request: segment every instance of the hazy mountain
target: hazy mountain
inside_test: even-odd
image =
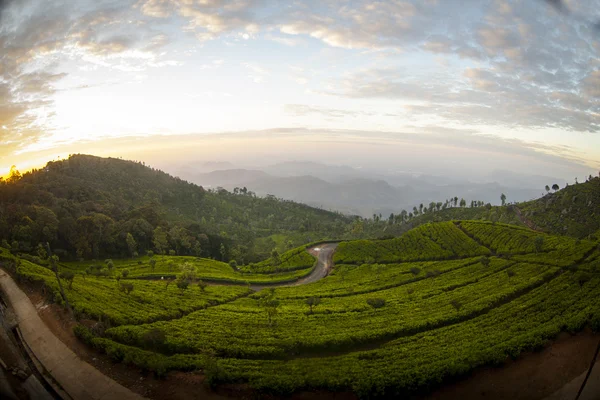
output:
[[[371,174],[363,172],[359,169],[348,166],[328,165],[320,163],[304,161],[292,161],[279,163],[260,169],[274,176],[287,177],[304,176],[309,175],[317,177],[326,181],[335,182],[342,181],[350,177],[367,177]]]
[[[182,169],[180,176],[204,187],[222,187],[231,191],[236,187],[245,187],[261,196],[270,195],[332,210],[369,217],[375,213],[385,215],[399,212],[403,209],[410,211],[415,206],[437,202],[456,197],[465,199],[468,203],[473,199],[500,205],[500,194],[505,193],[508,202],[529,200],[544,195],[544,185],[558,183],[562,187],[564,182],[548,177],[517,174],[506,171],[496,171],[490,175],[486,183],[470,182],[450,177],[430,175],[416,175],[406,171],[392,172],[366,170],[340,165],[328,165],[314,162],[292,161],[275,164],[262,168],[245,169],[241,168],[218,170],[205,173],[191,166]],[[218,163],[213,166],[227,165],[229,163]]]
[[[185,178],[200,185],[210,187],[220,186],[231,191],[236,187],[246,187],[260,196],[273,195],[279,198],[293,200],[307,204],[352,214],[370,215],[371,211],[383,206],[394,207],[402,197],[400,189],[392,187],[386,182],[358,178],[340,183],[328,182],[320,178],[308,175],[284,177],[269,175],[262,171],[244,170],[235,170],[215,171],[205,174],[190,175]]]
[[[552,187],[553,184],[557,184],[561,187],[564,187],[567,182],[563,179],[559,179],[551,177],[538,175],[531,175],[521,174],[506,170],[494,170],[486,176],[490,182],[496,182],[501,185],[519,188],[535,188],[543,190],[546,185]],[[585,177],[579,180],[584,182]]]
[[[181,177],[192,181],[206,187],[215,187],[220,186],[226,188],[241,187],[246,186],[250,183],[258,181],[262,179],[268,179],[272,177],[265,172],[257,170],[235,169],[227,169],[225,170],[218,170],[200,174],[189,172],[183,172]]]

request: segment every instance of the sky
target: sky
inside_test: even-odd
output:
[[[14,164],[23,171],[75,152],[140,160],[158,166],[202,160],[251,164],[303,159],[363,167],[444,174],[477,175],[497,168],[574,179],[600,170],[600,0],[469,0],[357,1],[335,0],[304,1],[220,0],[0,0],[0,176]]]

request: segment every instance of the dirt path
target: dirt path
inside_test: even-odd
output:
[[[500,367],[482,367],[473,372],[468,378],[443,386],[428,396],[423,400],[510,400],[574,400],[589,365],[600,336],[592,333],[589,329],[574,335],[563,333],[549,345],[539,352],[528,352],[519,356],[517,360],[507,362]],[[596,391],[598,387],[593,384],[591,376],[583,396],[578,400],[599,400],[600,394]],[[594,378],[600,380],[600,373]]]
[[[0,288],[7,302],[15,313],[23,339],[44,368],[72,399],[82,399],[105,400],[113,399],[128,400],[139,400],[143,398],[109,378],[87,363],[83,361],[52,333],[39,316],[35,307],[27,296],[7,273],[0,269]]]
[[[271,288],[295,286],[303,285],[315,282],[327,276],[333,267],[333,254],[339,243],[323,243],[306,249],[309,253],[317,258],[317,264],[313,271],[309,275],[294,282],[280,283],[276,283],[265,285],[251,285],[250,288],[257,291],[267,288]]]
[[[590,371],[587,370],[555,392],[550,396],[543,400],[558,400],[567,399],[590,400],[600,400],[600,357],[597,357],[593,366]],[[588,373],[591,372],[581,392],[580,391]],[[577,397],[580,392],[579,398]]]

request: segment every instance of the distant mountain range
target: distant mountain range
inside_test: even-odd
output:
[[[236,168],[230,163],[205,163],[198,166],[188,165],[175,172],[183,178],[208,188],[221,187],[230,191],[237,187],[245,187],[260,196],[270,195],[340,212],[368,217],[380,213],[385,216],[405,210],[410,211],[415,206],[441,201],[455,197],[464,198],[468,203],[472,200],[479,200],[499,205],[502,192],[506,195],[509,202],[529,200],[543,195],[545,185],[551,186],[556,183],[563,187],[566,182],[549,177],[521,175],[508,171],[494,171],[489,177],[489,182],[470,182],[441,176],[425,175],[417,175],[403,172],[386,174],[344,166],[333,166],[315,162],[291,161],[260,168]]]

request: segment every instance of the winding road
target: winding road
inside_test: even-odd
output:
[[[327,276],[333,267],[333,255],[339,243],[322,243],[306,249],[309,253],[317,258],[317,264],[310,274],[294,282],[288,282],[259,285],[251,285],[250,289],[257,291],[267,288],[298,286],[315,282]]]
[[[64,390],[65,397],[72,399],[106,400],[110,399],[137,400],[142,398],[103,374],[92,366],[82,360],[54,335],[40,318],[36,309],[27,296],[17,285],[10,275],[0,268],[0,290],[17,317],[19,329],[21,330],[24,341],[40,364],[46,374],[50,375],[55,382]],[[315,282],[327,276],[333,267],[333,255],[338,243],[323,243],[307,248],[308,252],[317,258],[316,265],[309,275],[294,282],[280,283],[265,285],[254,285],[250,287],[256,291],[268,288],[304,285]]]

